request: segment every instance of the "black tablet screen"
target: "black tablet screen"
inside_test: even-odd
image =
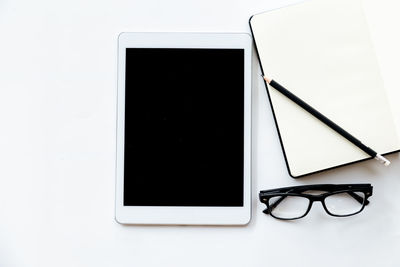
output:
[[[125,117],[124,206],[243,206],[243,158],[244,106],[244,49],[167,49],[127,48],[126,53],[126,94]]]

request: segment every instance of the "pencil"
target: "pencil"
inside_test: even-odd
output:
[[[281,85],[275,81],[264,76],[263,75],[264,80],[271,86],[294,102],[315,117],[332,129],[341,135],[366,153],[380,162],[386,166],[390,165],[390,161],[369,147],[365,145],[359,140],[325,116],[295,95]]]

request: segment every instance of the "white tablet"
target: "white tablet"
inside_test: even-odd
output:
[[[251,215],[251,61],[252,38],[247,34],[196,33],[121,33],[118,40],[118,97],[116,187],[116,221],[125,224],[158,224],[243,225],[249,222]]]

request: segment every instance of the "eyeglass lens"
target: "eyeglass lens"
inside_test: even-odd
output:
[[[365,200],[365,195],[361,192],[351,192],[351,194],[345,192],[341,192],[343,193],[338,193],[330,195],[325,198],[325,204],[326,208],[331,214],[339,216],[346,216],[354,214],[359,212],[363,208]],[[352,194],[357,194],[360,198],[359,197],[359,202]]]
[[[269,206],[272,207],[270,211],[273,216],[284,219],[293,219],[301,217],[306,213],[310,204],[310,200],[304,197],[298,196],[276,196],[269,199]],[[273,207],[276,205],[275,209]]]

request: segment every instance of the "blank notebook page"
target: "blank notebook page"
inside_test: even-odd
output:
[[[302,3],[255,15],[251,19],[250,23],[262,68],[265,75],[275,80],[364,143],[379,153],[389,153],[400,149],[399,141],[378,65],[360,0],[310,0]],[[269,94],[289,171],[292,176],[297,177],[371,157],[274,89],[268,86]]]

